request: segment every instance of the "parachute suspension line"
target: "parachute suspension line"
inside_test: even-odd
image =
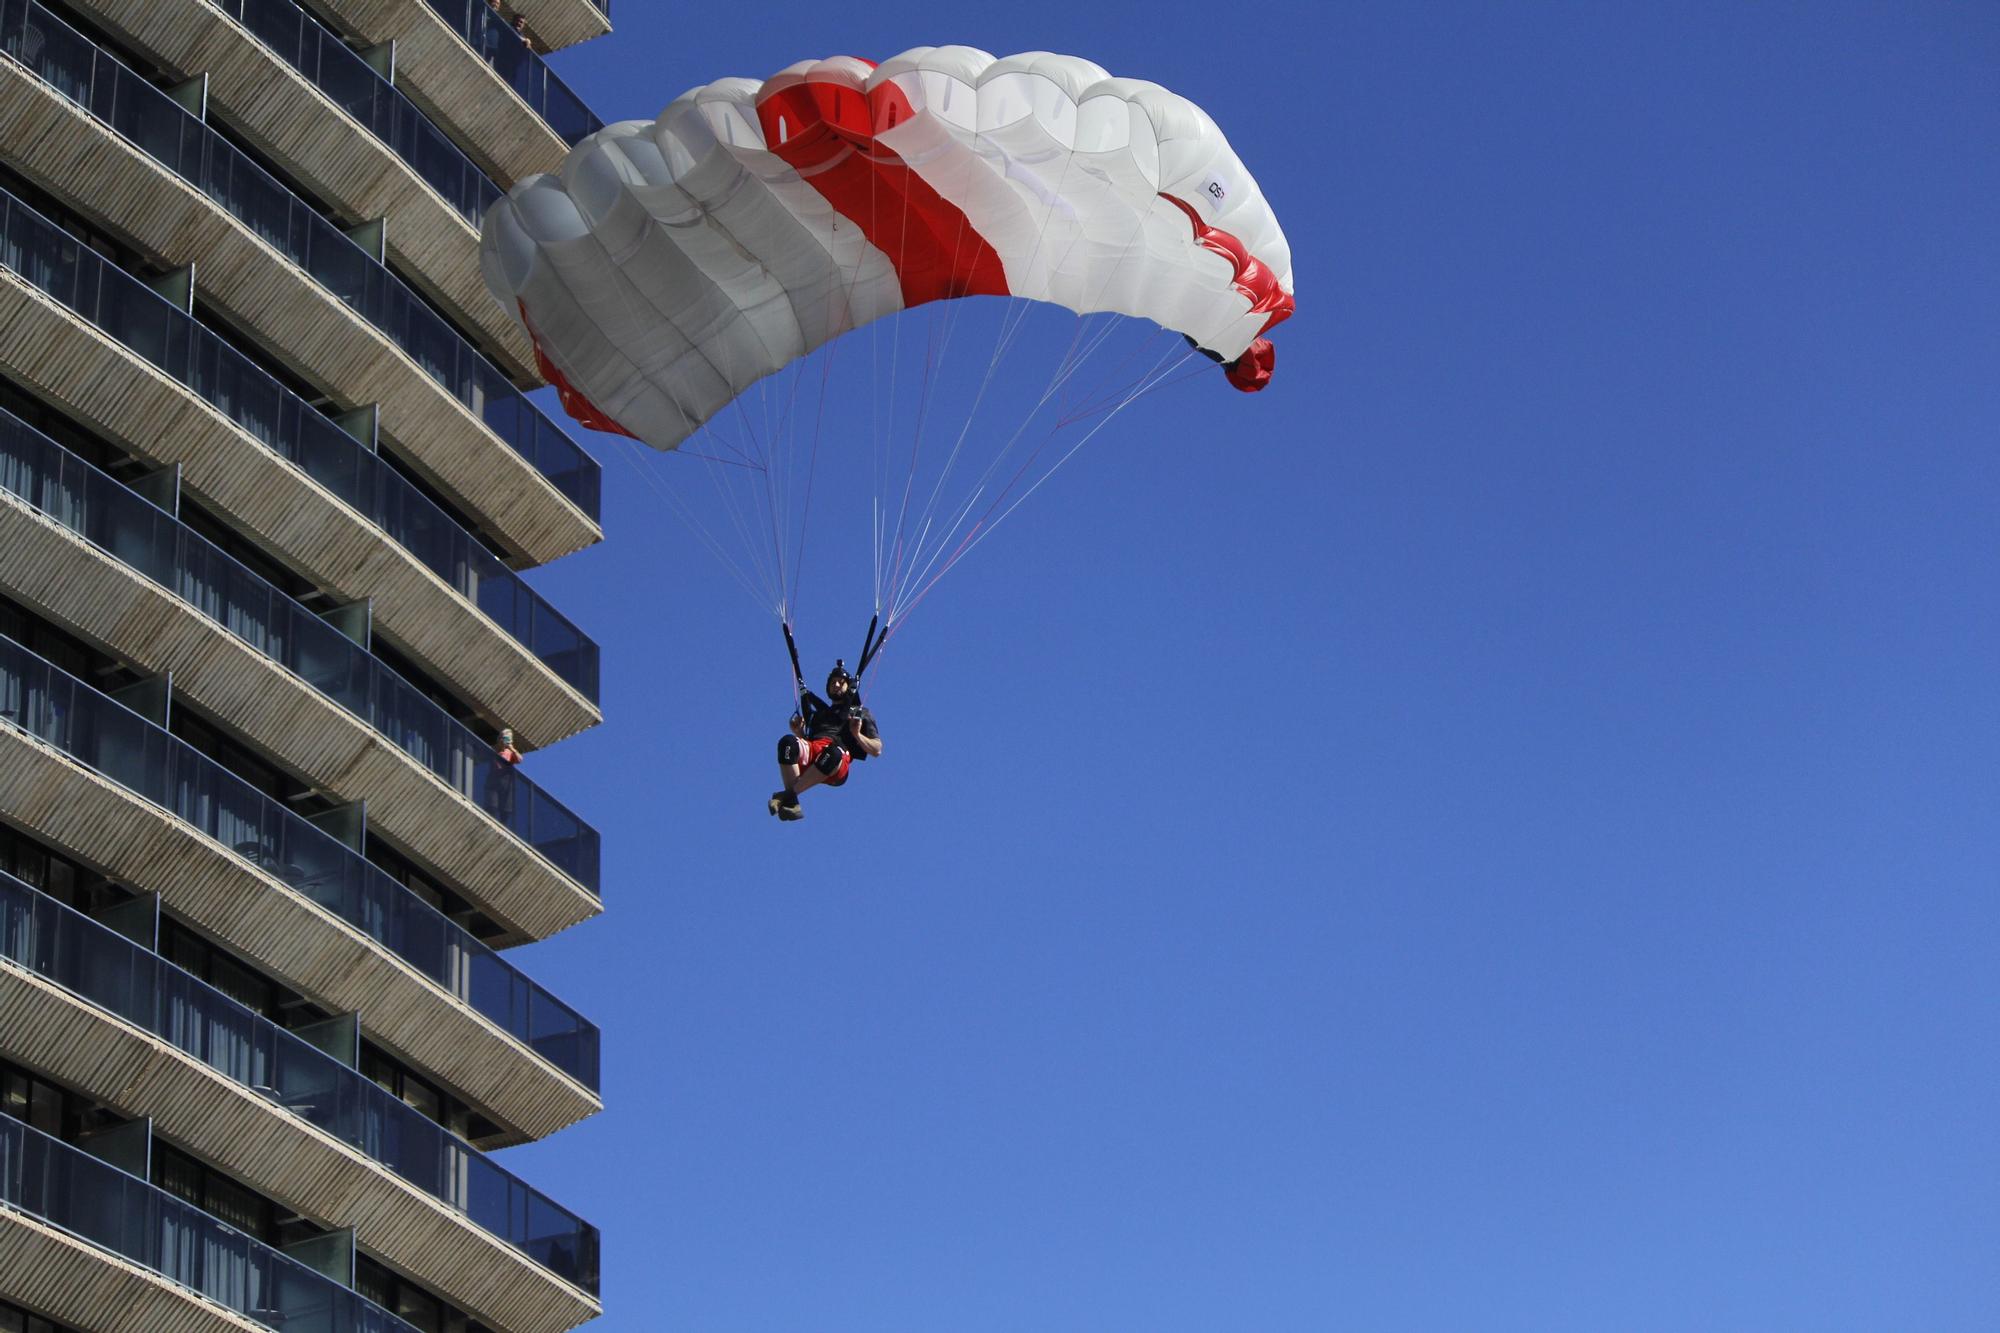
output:
[[[763,584],[766,592],[758,599],[774,605],[781,617],[785,610],[785,564],[782,543],[772,546],[773,569],[761,558],[762,544],[749,536],[755,521],[749,513],[756,489],[736,486],[723,467],[729,460],[688,450],[689,457],[703,460],[711,485],[739,539],[738,550],[750,552],[754,578],[744,572],[744,566],[728,557],[707,525],[684,497],[665,486],[661,475],[651,467],[640,468],[655,491],[667,496],[683,518],[741,582]],[[769,387],[759,380],[764,429],[760,434],[738,395],[734,401],[743,433],[742,443],[732,441],[719,420],[711,420],[700,432],[733,457],[736,470],[761,473],[765,509],[781,494],[787,478],[772,462],[781,449],[786,420],[773,421],[773,403]],[[627,278],[615,288],[627,316],[642,324],[665,315],[660,305],[645,294],[645,287]],[[714,350],[689,340],[689,347],[708,358],[726,384],[738,383],[735,343],[721,342],[722,364],[716,365]],[[758,324],[745,325],[764,353],[763,365],[777,361]],[[774,511],[765,517],[775,531],[781,531],[782,515]],[[795,376],[785,419],[795,405],[797,385]],[[613,260],[621,278],[626,277],[624,260]]]
[[[888,576],[887,593],[891,607],[909,569],[920,559],[943,491],[955,469],[964,444],[1011,335],[1003,315],[1002,347],[990,359],[979,389],[939,473],[913,524],[909,518],[910,500],[921,461],[922,431],[927,424],[931,389],[942,368],[943,359],[956,326],[958,311],[949,308],[932,314],[932,347],[943,349],[927,362],[922,414],[913,438],[902,500],[897,519],[896,542]]]
[[[730,438],[726,415],[710,420],[702,432],[736,460],[737,471],[756,471],[760,485],[745,487],[730,484],[725,476],[711,477],[723,510],[736,529],[740,550],[749,551],[765,591],[759,599],[784,625],[796,618],[831,374],[832,340],[827,340],[801,506],[797,493],[800,444],[800,395],[807,371],[802,357],[787,362],[783,375],[761,375],[754,380],[756,403],[746,403],[747,392],[732,399],[733,418],[744,442],[740,445]],[[828,292],[827,330],[851,325],[854,293],[869,251],[859,246],[841,288]],[[726,383],[738,382],[735,344],[723,343],[720,372]],[[693,523],[711,549],[721,553],[723,545],[697,520]],[[751,329],[766,354],[765,364],[774,359],[760,329]],[[732,570],[746,586],[755,586],[738,565]],[[684,500],[679,503],[684,515],[692,513]],[[711,460],[710,473],[720,472]],[[693,458],[705,456],[685,449]],[[752,537],[753,528],[765,535]]]
[[[745,513],[741,490],[720,464],[710,461],[704,470],[710,487],[719,502],[717,508],[729,521],[736,534],[735,550],[746,553],[756,577],[751,585],[753,599],[768,609],[771,605],[772,575],[763,558],[762,548],[752,537],[751,518]],[[714,545],[719,545],[708,533],[708,526],[685,497],[675,491],[671,498],[684,519]],[[748,465],[757,473],[768,474],[768,463],[755,463]]]
[[[737,558],[698,517],[680,493],[661,479],[658,466],[662,461],[654,451],[623,436],[610,435],[621,458],[661,498],[680,515],[690,528],[754,602],[763,603],[765,598],[756,581]]]
[[[880,611],[885,591],[892,595],[903,567],[910,500],[921,459],[923,431],[928,423],[932,389],[943,368],[960,312],[957,301],[942,301],[942,311],[931,310],[923,392],[920,396],[918,421],[913,431],[909,465],[905,471],[903,493],[898,507],[885,590],[879,563],[876,579],[876,610]],[[954,232],[949,272],[958,272],[970,226],[970,216],[961,208]],[[920,526],[927,526],[926,516],[935,502],[936,491],[919,517]],[[911,212],[906,207],[902,214],[903,233],[906,239]],[[984,133],[975,130],[973,152],[979,152]],[[871,205],[877,177],[871,172]],[[881,478],[878,474],[875,494],[882,496]],[[950,473],[951,462],[949,458],[940,482]],[[892,378],[891,409],[893,413],[895,397]],[[895,429],[892,415],[891,436]],[[900,320],[897,335],[900,340]]]
[[[1013,441],[1001,449],[961,504],[938,548],[927,557],[924,553],[937,518],[942,495],[961,454],[996,368],[1011,348],[1011,337],[1022,325],[1017,321],[1006,336],[1009,341],[1003,343],[990,360],[978,393],[921,515],[921,524],[913,542],[910,565],[896,569],[890,604],[893,611],[912,578],[919,581],[950,539],[964,515],[974,505]],[[1015,439],[1039,407],[1030,408],[1021,428],[1016,428]]]
[[[1059,422],[1025,462],[982,517],[965,535],[940,568],[933,569],[936,559],[926,563],[923,577],[919,578],[913,592],[900,588],[891,597],[890,627],[882,636],[885,641],[957,562],[1004,521],[1030,495],[1126,406],[1159,385],[1158,379],[1148,382],[1143,375],[1138,385],[1109,411],[1101,421],[1080,439],[1045,473],[994,518],[994,511],[1040,453],[1041,449],[1065,423]],[[988,466],[978,486],[965,503],[937,549],[940,555],[959,528],[1013,446],[1048,399],[1073,377],[1118,326],[1120,321],[1115,317],[1108,321],[1079,357],[1075,351],[1084,334],[1081,325],[1072,339],[1070,349],[1051,377],[1050,384],[1035,404],[1024,416],[1021,424]],[[1121,258],[1106,274],[1091,305],[1096,305],[1116,278],[1133,241],[1143,229],[1145,220],[1143,216],[1136,220],[1121,252]],[[1011,348],[1010,338],[995,353],[995,362]],[[1024,306],[1015,328],[1026,322],[1026,310]],[[1045,214],[1043,235],[1046,231],[1049,216]],[[1038,234],[1037,251],[1042,243]]]
[[[882,461],[886,470],[891,444],[896,435],[897,408],[899,401],[898,385],[901,360],[900,348],[903,318],[895,318],[892,333],[892,349],[890,359],[890,391],[887,398],[888,418],[886,429],[881,437]],[[906,207],[901,212],[898,245],[899,252],[907,252],[910,221],[910,210]],[[870,187],[871,209],[879,209],[877,185],[880,173],[870,172]]]
[[[1146,372],[1142,372],[1140,378],[1129,382],[1125,387],[1073,407],[1056,423],[1055,429],[1061,429],[1104,412],[1122,410],[1124,395],[1145,382]],[[1140,396],[1173,387],[1203,375],[1202,366],[1198,364],[1171,378],[1159,378],[1139,389]],[[1195,359],[1191,352],[1183,354],[1173,367],[1168,367],[1168,373],[1184,362]]]
[[[939,427],[945,374],[961,324],[970,317],[957,301],[941,301],[928,313],[922,385],[916,401],[899,504],[891,506],[884,482],[894,485],[892,454],[904,454],[899,435],[902,318],[892,332],[887,430],[879,396],[870,394],[871,456],[876,470],[871,527],[874,568],[874,608],[859,663],[865,670],[942,578],[1122,410],[1167,381],[1156,361],[1129,384],[1105,394],[1098,378],[1087,395],[1071,392],[1082,369],[1096,357],[1122,325],[1118,318],[1079,321],[1045,386],[963,501],[946,502],[953,478],[972,461],[968,450],[983,411],[1010,409],[1016,395],[993,396],[1001,367],[1018,348],[1037,307],[1026,301],[1008,302],[970,408],[946,450],[927,437]],[[712,478],[757,471],[762,486],[727,487],[732,496],[761,495],[770,540],[746,543],[777,590],[775,601],[797,684],[800,675],[791,627],[800,591],[831,375],[832,338],[826,340],[813,439],[805,443],[797,410],[803,369],[794,359],[788,387],[772,375],[756,379],[758,404],[734,400],[738,423],[753,441],[739,448],[716,421],[707,428],[718,449],[704,461]],[[1036,180],[1029,183],[1043,214],[1028,263],[1040,260],[1077,155],[1069,153],[1053,196]],[[829,310],[828,330],[853,327],[859,277],[876,250],[857,244],[845,285],[848,310]],[[1037,478],[1032,475],[1060,431],[1098,414],[1103,415]],[[793,531],[789,517],[799,479],[793,465],[809,448],[799,526]],[[1037,416],[1058,400],[1057,419],[1038,442],[1030,434]],[[880,329],[870,329],[871,383],[881,384]],[[971,225],[962,210],[952,251],[955,272]],[[929,487],[918,487],[918,471],[941,452],[941,471]],[[1142,348],[1134,346],[1118,358],[1118,379]],[[1103,279],[1107,291],[1127,260],[1121,257]],[[723,342],[721,360],[737,356],[742,342]],[[916,221],[905,208],[899,223],[905,239]],[[725,509],[740,524],[746,519],[739,503]],[[881,177],[870,172],[870,199],[874,200]],[[1089,238],[1080,226],[1071,248]]]
[[[759,599],[755,580],[738,559],[733,558],[705,523],[697,517],[685,498],[668,485],[656,467],[656,456],[628,437],[612,434],[615,448],[649,488],[677,510],[699,538],[755,600]],[[639,294],[641,290],[627,275],[623,263],[612,260],[617,279],[612,288],[627,319],[638,326],[663,317],[659,307]],[[718,435],[712,436],[737,457],[732,465],[755,470],[764,470],[759,463]],[[732,461],[711,459],[706,464],[711,475],[720,471],[718,464]]]
[[[676,489],[660,490],[687,524],[751,592],[752,598],[781,619],[786,615],[783,546],[751,535],[756,530],[773,530],[774,503],[780,503],[784,469],[774,466],[774,438],[786,428],[783,418],[773,422],[770,386],[759,382],[760,413],[764,423],[762,431],[739,394],[733,401],[737,431],[730,431],[727,416],[717,416],[702,426],[694,437],[708,442],[709,452],[683,446],[671,452],[702,463],[717,504],[700,512]],[[749,569],[716,538],[702,515],[720,512],[738,537],[733,550],[747,555]],[[727,343],[717,373],[727,383],[735,382],[734,349]],[[758,473],[755,483],[740,486],[730,474]]]
[[[795,605],[797,600],[798,580],[803,568],[805,544],[809,526],[812,499],[824,419],[827,390],[833,361],[833,347],[829,343],[822,358],[822,375],[806,482],[804,505],[799,524],[792,589],[787,605]]]
[[[1029,316],[1029,302],[1013,302],[1002,315],[1001,328],[976,394],[936,480],[912,524],[909,505],[922,454],[923,434],[929,423],[932,385],[942,374],[958,324],[965,317],[955,301],[941,302],[942,310],[931,312],[930,345],[933,354],[927,358],[919,419],[915,431],[885,579],[878,553],[876,610],[881,611],[885,592],[891,608],[915,568],[925,560],[923,553],[946,491],[999,366],[1003,363]],[[1040,255],[1055,210],[1048,201],[1058,198],[1076,159],[1073,152],[1067,155],[1055,195],[1046,195],[1029,264]],[[970,214],[960,211],[953,241],[951,269],[956,272],[970,229]],[[877,533],[887,526],[878,477]],[[984,136],[975,131],[974,152]],[[902,218],[907,232],[908,213]]]
[[[970,547],[966,544],[975,534],[989,528],[987,520],[1037,459],[1046,439],[1029,453],[989,507],[987,513],[959,543],[959,548],[946,559],[945,552],[1016,445],[1041,410],[1080,369],[1118,326],[1117,319],[1107,320],[1080,355],[1076,351],[1088,325],[1088,320],[1080,321],[1068,352],[1036,402],[1026,410],[1019,424],[979,478],[978,483],[958,507],[944,535],[924,563],[898,591],[900,597],[892,602],[892,620],[900,621],[914,605],[914,601],[903,601],[901,595],[909,586],[919,588],[912,596],[919,597]],[[942,558],[945,562],[944,569],[934,569]],[[1050,428],[1050,439],[1057,428]]]
[[[937,514],[943,492],[956,467],[998,368],[1012,350],[1013,343],[1025,323],[1025,314],[1016,319],[1017,307],[1009,307],[1002,315],[1002,330],[965,419],[920,515],[920,527],[913,545],[916,552],[921,554]],[[1016,303],[1022,310],[1027,303]]]
[[[772,587],[774,611],[783,622],[794,614],[797,579],[791,520],[792,436],[802,372],[796,360],[785,363],[782,375],[766,375],[755,378],[758,411],[764,423],[759,445],[769,465],[762,500],[762,523],[775,569]],[[743,403],[744,393],[734,399],[740,421],[754,433],[756,429]],[[774,359],[760,331],[756,339],[765,350],[765,364]]]
[[[948,528],[925,568],[941,554],[1005,461],[1014,446],[1039,412],[1095,352],[1118,326],[1117,319],[1107,320],[1079,355],[1078,348],[1091,324],[1087,317],[1077,323],[1069,348],[1036,401],[1027,410],[1006,443],[995,454],[971,491],[960,505]],[[987,380],[989,384],[993,368],[998,361],[989,364]],[[1023,323],[1016,320],[1012,331],[1017,334]],[[961,433],[961,444],[971,425],[970,421]],[[1012,348],[1003,346],[998,356],[1002,357]],[[1024,467],[1032,464],[1032,454]]]
[[[782,473],[786,483],[782,496],[783,508],[772,513],[772,530],[777,539],[789,547],[790,584],[781,583],[782,603],[789,618],[797,609],[816,468],[820,421],[823,417],[824,379],[822,383],[808,470],[804,482],[804,504],[794,520],[792,488],[798,483],[796,458],[799,445],[797,404],[806,371],[802,361],[795,361],[786,368],[790,383],[785,406],[773,428],[772,445],[782,458]],[[759,382],[761,386],[770,385],[775,376]]]
[[[746,552],[757,572],[762,590],[761,600],[767,611],[780,614],[781,588],[773,557],[759,536],[767,527],[761,495],[772,483],[770,465],[767,460],[756,469],[757,475],[750,485],[737,486],[729,476],[714,468],[709,468],[709,482],[722,510],[736,532],[739,549]]]
[[[913,430],[909,462],[904,475],[903,493],[898,511],[889,577],[892,588],[899,579],[906,555],[906,521],[922,454],[923,432],[929,420],[929,411],[940,358],[939,341],[941,335],[948,339],[948,332],[942,328],[947,319],[934,311],[928,312],[930,327],[927,341],[925,371],[916,420]]]
[[[871,528],[873,563],[873,612],[879,616],[882,604],[882,574],[884,547],[883,523],[885,516],[881,502],[883,473],[887,456],[881,422],[880,399],[872,390],[880,381],[880,327],[882,320],[870,321],[870,377],[868,381],[871,423],[870,450],[872,473],[872,505]],[[879,173],[870,172],[869,176],[870,216],[876,216],[879,194]],[[858,246],[854,272],[857,277],[868,250]],[[850,322],[852,314],[852,277],[849,290]]]
[[[1173,363],[1161,369],[1161,364],[1172,351],[1171,347],[1131,392],[1127,394],[1078,440],[1045,472],[989,522],[983,517],[944,564],[914,594],[907,603],[897,608],[890,619],[897,628],[955,564],[979,544],[1126,407],[1165,383],[1179,381],[1168,378],[1195,353],[1190,349],[1183,350]],[[891,631],[884,631],[885,642]]]
[[[769,512],[774,491],[786,480],[769,437],[759,432],[739,394],[733,402],[734,416],[746,438],[746,448],[761,460],[761,487],[747,488],[747,495],[731,488],[724,492],[725,480],[714,478],[747,549],[754,553],[765,583],[768,608],[782,619],[787,611],[783,601],[784,571],[782,550],[775,541],[767,548],[760,535],[770,528]],[[730,380],[734,365],[725,368],[725,379]],[[754,519],[749,510],[757,510]]]
[[[928,497],[917,518],[917,530],[910,546],[910,560],[891,566],[891,603],[918,563],[928,564],[923,555],[932,530],[939,518],[943,496],[955,473],[998,368],[1007,359],[1028,319],[1031,306],[1026,302],[1014,302],[1002,314],[1000,329],[976,394]],[[1051,193],[1034,190],[1041,202],[1042,219],[1023,271],[1031,271],[1040,258],[1056,212],[1055,201],[1062,197],[1076,162],[1076,154],[1072,151],[1064,156],[1062,171]],[[949,544],[953,531],[1004,460],[1004,452],[992,461],[933,555],[932,560]],[[953,265],[955,270],[967,228],[968,216],[962,212],[953,251]],[[954,330],[960,313],[953,308],[944,317],[947,330]],[[1029,415],[1046,403],[1049,395],[1046,391]],[[1071,243],[1071,249],[1082,239],[1081,232]],[[1071,348],[1073,354],[1077,340],[1073,337]],[[903,531],[899,515],[899,538]]]
[[[778,517],[783,511],[782,492],[785,478],[774,441],[760,438],[743,400],[746,395],[738,394],[730,403],[746,435],[757,444],[766,466],[762,469],[764,523],[756,525],[765,529],[770,565],[766,566],[760,558],[759,565],[766,570],[772,610],[782,620],[788,618],[790,610],[785,603],[787,580],[784,534]],[[764,540],[750,541],[752,550],[764,550]],[[743,525],[745,539],[749,539],[748,520]]]

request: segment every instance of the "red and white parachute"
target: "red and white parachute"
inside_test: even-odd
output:
[[[1238,388],[1262,388],[1274,361],[1265,333],[1293,311],[1290,250],[1263,193],[1211,119],[1191,102],[1151,83],[1114,77],[1084,58],[1035,52],[999,59],[970,47],[917,47],[878,65],[851,56],[798,64],[767,80],[724,79],[681,95],[653,121],[614,124],[579,143],[557,175],[526,178],[485,216],[481,263],[490,289],[524,323],[572,416],[670,450],[753,384],[851,329],[920,303],[971,295],[1006,295],[1143,318],[1179,333],[1223,364]]]

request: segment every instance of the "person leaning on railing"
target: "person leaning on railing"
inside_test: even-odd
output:
[[[511,825],[515,807],[517,770],[522,757],[514,744],[514,735],[510,728],[501,728],[494,750],[494,757],[490,762],[485,798],[485,807],[502,825]]]

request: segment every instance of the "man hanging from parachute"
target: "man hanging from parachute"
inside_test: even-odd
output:
[[[1048,303],[1079,315],[1133,316],[1182,336],[1246,392],[1269,382],[1276,354],[1265,334],[1293,313],[1291,250],[1262,189],[1207,113],[1158,84],[1117,77],[1083,58],[1035,51],[1002,58],[964,46],[916,47],[879,64],[849,56],[798,63],[765,80],[722,79],[680,95],[653,120],[615,123],[580,140],[555,174],[527,176],[484,214],[480,264],[489,289],[529,334],[540,370],[578,422],[670,452],[757,385],[849,332],[928,303],[984,296]],[[851,678],[837,668],[822,699],[805,690],[793,652],[800,715],[779,749],[786,787],[771,798],[772,813],[796,820],[800,790],[843,781],[850,763],[880,752],[880,737],[857,696],[868,653]],[[937,577],[1020,501],[946,512],[934,526],[920,513],[915,547],[905,551],[900,507],[886,604],[878,586],[878,615],[894,626]],[[763,483],[763,500],[812,490],[773,482],[770,456],[724,446],[710,464],[740,466]],[[775,595],[759,599],[789,623],[780,524],[761,550],[779,553]],[[790,403],[768,414],[791,422]]]
[[[840,786],[847,782],[851,764],[881,755],[883,747],[876,720],[858,696],[859,673],[849,673],[843,659],[838,660],[826,679],[827,698],[823,699],[806,688],[789,625],[785,626],[785,639],[792,658],[797,709],[790,719],[789,733],[778,741],[777,754],[783,786],[768,799],[767,810],[785,822],[804,818],[799,794],[816,785]],[[872,625],[860,667],[865,672],[875,632]]]

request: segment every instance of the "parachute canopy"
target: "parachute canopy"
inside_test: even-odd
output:
[[[879,65],[850,56],[797,64],[763,82],[727,78],[681,95],[653,121],[613,124],[578,143],[557,175],[527,177],[485,215],[481,262],[489,288],[525,325],[569,412],[583,423],[672,449],[748,387],[845,332],[923,302],[973,295],[1007,295],[1144,318],[1180,333],[1226,368],[1238,388],[1261,389],[1275,359],[1264,333],[1293,312],[1290,249],[1260,189],[1210,118],[1192,103],[1152,83],[1116,78],[1082,58],[1036,52],[999,59],[970,47],[918,47]]]

